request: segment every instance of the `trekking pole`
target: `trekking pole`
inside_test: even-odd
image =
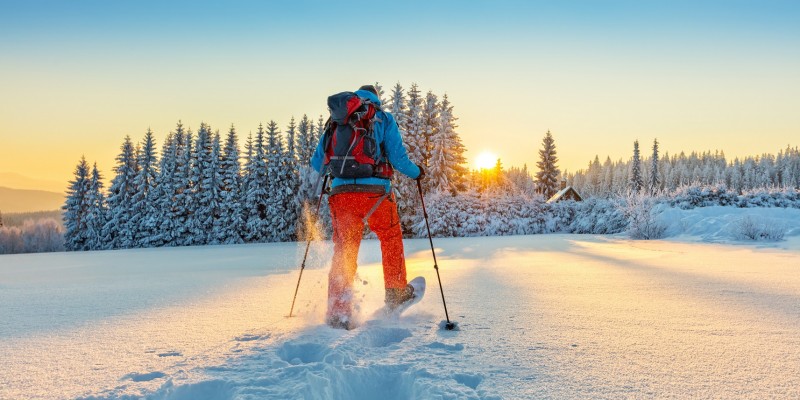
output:
[[[308,237],[304,254],[300,269],[299,275],[290,311],[288,317],[292,317],[293,310],[298,292],[300,283],[305,266],[311,243],[312,239],[312,235],[309,234]],[[325,188],[328,180],[328,176],[327,172],[324,176],[322,183],[322,186],[316,207],[315,217],[318,219],[322,198],[325,192]]]
[[[422,203],[423,213],[426,225],[427,232],[433,256],[434,264],[434,268],[436,272],[442,298],[443,304],[447,322],[445,326],[446,330],[453,330],[456,324],[450,321],[442,285],[437,261],[428,220],[428,215],[426,210],[422,188],[420,180],[417,180],[417,184],[421,202]]]

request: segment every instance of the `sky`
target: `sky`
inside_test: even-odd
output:
[[[467,1],[339,2],[317,1],[237,1],[213,3],[198,1],[0,1],[0,172],[66,183],[82,155],[109,176],[125,135],[139,141],[150,127],[160,143],[179,120],[195,130],[203,121],[224,132],[234,123],[241,137],[272,119],[284,128],[292,117],[327,115],[326,96],[376,81],[387,87],[399,82],[407,89],[412,83],[451,100],[470,164],[482,151],[497,154],[504,166],[535,166],[542,139],[549,129],[554,137],[562,170],[576,171],[595,158],[629,159],[636,139],[647,149],[657,137],[662,152],[721,150],[730,158],[774,152],[800,142],[800,1]]]

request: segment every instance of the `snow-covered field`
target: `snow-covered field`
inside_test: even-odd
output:
[[[461,331],[441,331],[438,326],[444,316],[427,240],[407,240],[409,276],[424,275],[430,284],[424,300],[396,321],[374,316],[383,299],[378,242],[370,241],[362,245],[358,290],[362,326],[353,331],[332,330],[321,324],[324,308],[328,244],[316,244],[300,290],[295,318],[287,318],[303,244],[277,244],[0,256],[0,399],[57,398],[258,399],[267,398],[671,398],[800,398],[800,234],[794,209],[775,217],[787,225],[787,240],[776,243],[733,243],[720,232],[737,218],[710,211],[690,211],[668,215],[674,240],[630,241],[621,236],[553,235],[435,239],[451,318],[459,323]]]

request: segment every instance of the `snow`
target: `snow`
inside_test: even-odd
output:
[[[685,398],[797,398],[800,394],[800,215],[793,209],[730,209],[711,207],[690,210],[666,210],[662,215],[674,237],[657,241],[632,241],[620,235],[545,235],[434,239],[449,312],[461,330],[444,332],[439,327],[444,315],[427,239],[406,240],[409,276],[424,275],[430,287],[423,300],[397,319],[377,316],[383,297],[378,243],[370,240],[362,245],[357,290],[361,326],[353,331],[334,330],[322,325],[329,244],[315,243],[298,295],[295,318],[287,318],[303,243],[237,245],[0,256],[0,398],[151,398],[155,399],[370,398]],[[741,217],[741,211],[787,223],[786,241],[745,243],[724,235],[728,226]]]

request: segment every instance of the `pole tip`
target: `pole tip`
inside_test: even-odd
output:
[[[456,322],[446,321],[441,321],[439,325],[440,329],[452,331],[456,331],[460,330],[457,323]]]

